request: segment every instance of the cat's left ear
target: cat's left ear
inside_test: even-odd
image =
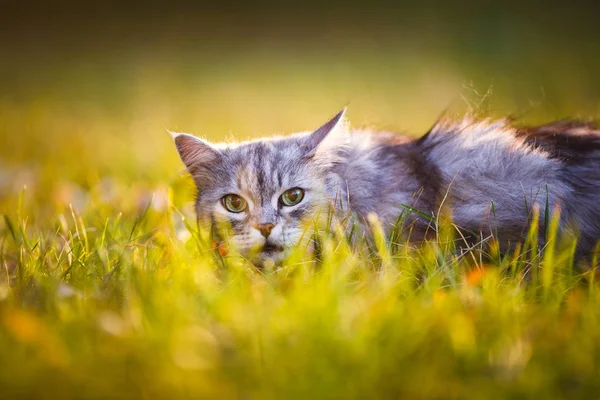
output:
[[[307,155],[311,157],[319,153],[327,153],[332,150],[346,144],[348,132],[348,123],[345,116],[347,107],[345,107],[331,119],[311,134],[308,137],[305,145],[307,150]]]
[[[176,133],[170,132],[173,138],[181,159],[185,165],[188,171],[199,185],[212,176],[211,168],[221,160],[222,156],[221,152],[207,141],[201,139],[191,135],[183,133]]]

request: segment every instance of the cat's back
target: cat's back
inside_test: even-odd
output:
[[[560,121],[538,126],[520,126],[511,124],[508,120],[485,120],[477,121],[467,118],[457,122],[443,122],[437,125],[426,135],[419,140],[421,151],[425,153],[430,161],[439,166],[445,175],[454,177],[469,174],[476,177],[494,178],[499,184],[504,181],[526,183],[531,186],[544,181],[551,181],[557,176],[575,166],[594,168],[600,167],[600,130],[591,124],[572,121]]]
[[[598,162],[600,159],[600,129],[595,123],[565,120],[560,120],[545,125],[518,127],[516,131],[516,136],[524,140],[528,145],[545,151],[549,157],[560,160],[566,165],[582,165],[591,162]]]
[[[591,237],[597,236],[600,231],[600,214],[596,209],[595,203],[600,193],[600,131],[590,124],[562,121],[535,127],[522,127],[513,125],[507,120],[487,120],[477,121],[467,119],[457,122],[441,122],[419,141],[421,149],[432,164],[438,167],[455,204],[455,218],[464,224],[473,224],[484,215],[490,215],[492,203],[496,219],[505,227],[513,226],[515,231],[531,214],[532,206],[538,205],[542,211],[547,205],[551,207],[559,206],[563,211],[563,216],[577,220],[581,229]]]
[[[434,126],[431,131],[419,140],[420,149],[431,163],[437,165],[446,179],[466,178],[471,177],[471,181],[480,178],[494,179],[497,183],[508,182],[517,182],[534,184],[552,175],[560,166],[559,162],[551,158],[543,148],[537,148],[529,144],[507,120],[484,120],[478,121],[466,118],[459,121],[443,121]]]
[[[459,121],[444,121],[434,126],[430,132],[418,141],[421,151],[426,157],[427,161],[438,168],[455,220],[459,226],[467,227],[476,231],[490,225],[499,226],[506,230],[505,236],[518,236],[524,225],[523,221],[527,221],[534,206],[543,207],[547,204],[552,207],[563,202],[571,193],[571,189],[561,178],[562,165],[560,161],[549,157],[547,152],[528,143],[507,120],[474,120],[467,118]]]

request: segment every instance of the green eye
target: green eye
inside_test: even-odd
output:
[[[221,200],[222,205],[229,211],[233,213],[239,213],[245,210],[247,206],[247,202],[241,197],[237,195],[233,194],[229,194],[224,196]]]
[[[283,193],[280,198],[282,205],[287,206],[293,206],[301,202],[304,197],[304,190],[300,188],[292,188]]]

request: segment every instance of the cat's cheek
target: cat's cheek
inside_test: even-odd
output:
[[[302,243],[299,242],[303,241],[306,242],[306,239],[310,237],[312,233],[312,230],[310,226],[306,227],[299,221],[294,221],[290,224],[288,223],[281,233],[279,237],[281,242],[281,246],[287,249],[292,249],[296,247]]]
[[[292,248],[297,247],[300,243],[303,238],[305,242],[312,234],[308,231],[304,235],[305,231],[300,229],[294,229],[286,232],[283,238],[284,243],[286,248]]]

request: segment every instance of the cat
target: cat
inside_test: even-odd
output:
[[[473,241],[493,231],[503,249],[523,240],[534,209],[543,214],[560,208],[560,230],[578,237],[577,254],[590,254],[600,237],[600,130],[591,124],[567,121],[561,121],[534,127],[519,126],[506,119],[478,119],[467,116],[457,120],[441,119],[422,137],[415,139],[395,133],[349,128],[344,109],[315,131],[231,144],[212,144],[189,134],[172,133],[178,153],[195,182],[198,192],[195,207],[199,223],[212,227],[223,225],[229,229],[215,229],[217,242],[225,241],[258,265],[266,261],[280,264],[293,247],[306,237],[307,221],[333,207],[338,220],[353,215],[369,236],[369,215],[376,215],[387,235],[394,230],[400,215],[409,215],[403,222],[411,228],[403,230],[409,241],[418,242],[433,235],[435,228],[430,217],[439,216],[443,208],[450,210],[453,222]],[[540,218],[540,240],[543,245],[544,218]]]

